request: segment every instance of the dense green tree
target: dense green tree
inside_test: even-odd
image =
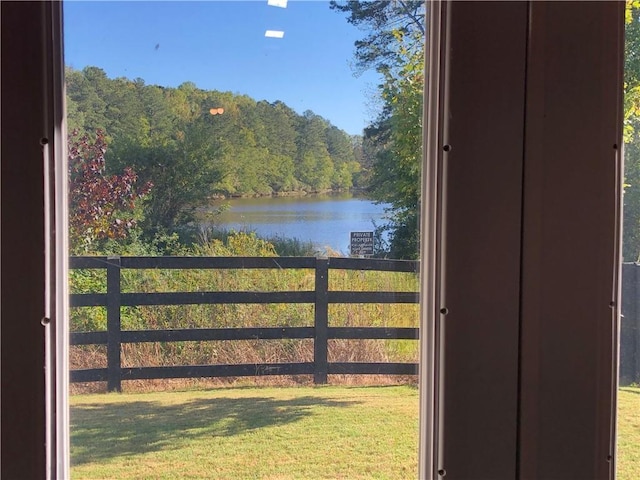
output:
[[[370,183],[369,190],[373,198],[391,205],[388,211],[390,223],[378,227],[379,234],[387,233],[388,244],[379,243],[377,255],[398,258],[414,258],[418,255],[419,239],[420,174],[421,158],[423,79],[424,62],[423,57],[425,31],[423,2],[394,1],[351,1],[340,3],[333,1],[332,8],[349,14],[348,21],[354,25],[368,29],[368,33],[364,39],[356,42],[355,54],[357,65],[361,68],[375,68],[383,77],[379,92],[382,103],[382,110],[377,119],[365,131],[365,137],[359,152],[365,164],[367,159],[373,159],[369,168],[365,167],[366,177]]]
[[[81,72],[66,68],[66,81],[69,126],[70,131],[77,130],[83,133],[87,133],[94,132],[98,130],[106,131],[107,126],[106,111],[107,106],[106,101],[99,93],[103,77],[106,79],[106,74],[100,69],[93,67],[87,67]]]
[[[355,158],[355,149],[351,139],[345,132],[332,125],[326,129],[326,143],[329,154],[334,164],[334,171],[332,179],[332,187],[338,189],[350,189],[353,185],[353,175],[359,171],[360,167]]]
[[[261,135],[257,135],[257,139],[259,146],[268,148],[271,154],[288,157],[292,159],[295,158],[297,151],[297,144],[299,115],[293,110],[282,102],[278,101],[271,103],[265,101],[261,101],[256,104],[256,110],[262,126]]]
[[[359,169],[353,176],[354,182],[354,186],[361,189],[368,189],[371,181],[372,170],[375,158],[376,148],[374,143],[371,138],[367,138],[357,135],[352,137],[351,140],[354,151],[355,160],[358,164]]]
[[[409,35],[418,34],[424,37],[425,33],[425,1],[397,0],[381,0],[361,1],[357,0],[341,1],[332,0],[329,5],[333,9],[348,14],[347,21],[366,33],[364,38],[355,42],[355,53],[356,67],[358,71],[374,68],[379,71],[386,71],[394,68],[404,63],[405,55],[399,49],[395,39],[396,34]]]
[[[330,188],[334,170],[334,166],[329,153],[326,142],[326,131],[329,124],[321,117],[310,111],[305,111],[300,122],[298,141],[298,149],[296,167],[296,175],[307,187],[311,191],[322,191]]]
[[[267,150],[268,158],[265,164],[266,179],[273,192],[288,192],[298,190],[302,185],[295,175],[295,161],[297,154],[297,144],[299,117],[293,110],[280,101],[272,103],[261,101],[256,104],[256,112],[262,129],[257,130],[256,141],[258,146]]]
[[[155,187],[145,205],[145,218],[142,224],[145,232],[149,236],[165,233],[171,233],[193,221],[196,210],[208,203],[214,183],[220,180],[222,173],[216,161],[221,155],[221,146],[210,138],[215,138],[214,128],[205,121],[189,124],[176,131],[173,137],[162,145],[153,144],[146,146],[129,144],[125,150],[126,154],[116,160],[120,163],[129,157],[141,180],[152,182]]]

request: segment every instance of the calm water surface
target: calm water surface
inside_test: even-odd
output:
[[[228,229],[255,231],[258,235],[268,237],[279,236],[313,242],[319,248],[329,248],[346,255],[349,251],[349,235],[351,231],[374,231],[374,224],[379,225],[385,223],[385,204],[376,204],[364,198],[350,194],[312,195],[300,197],[270,197],[231,199],[214,205],[227,202],[230,208],[217,218],[216,225]]]

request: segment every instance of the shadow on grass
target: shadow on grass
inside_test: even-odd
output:
[[[178,448],[192,440],[202,437],[229,437],[265,427],[285,425],[313,415],[313,409],[320,407],[339,407],[354,406],[362,402],[352,401],[340,401],[315,397],[305,397],[283,400],[266,397],[247,398],[217,398],[189,400],[177,405],[169,405],[152,401],[142,401],[82,404],[71,407],[71,464],[76,465],[122,456],[143,454],[148,452]]]
[[[638,387],[620,387],[620,391],[624,392],[629,393],[640,395],[640,388]]]

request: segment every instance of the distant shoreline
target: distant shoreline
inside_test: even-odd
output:
[[[289,197],[301,197],[313,195],[327,195],[349,193],[356,195],[362,195],[366,194],[367,190],[362,188],[353,188],[349,189],[329,189],[314,191],[310,191],[302,190],[296,191],[276,192],[268,194],[259,194],[255,193],[251,194],[226,194],[218,193],[211,196],[211,200],[227,200],[253,198],[266,198]]]

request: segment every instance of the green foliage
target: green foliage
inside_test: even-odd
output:
[[[627,0],[625,14],[625,58],[624,81],[625,92],[624,101],[624,131],[625,143],[630,143],[634,140],[635,128],[634,124],[637,120],[640,113],[640,1],[636,0]]]
[[[425,2],[405,0],[379,0],[365,1],[353,0],[343,1],[331,0],[330,7],[335,10],[348,14],[347,21],[367,33],[364,38],[355,42],[355,49],[356,68],[360,71],[373,68],[379,71],[387,71],[404,64],[404,53],[400,51],[394,40],[396,34],[409,35],[417,34],[424,37],[425,31]]]
[[[396,71],[385,71],[381,92],[385,107],[375,124],[366,130],[365,136],[376,148],[370,187],[372,196],[379,201],[392,204],[389,212],[391,223],[381,228],[389,232],[389,249],[382,253],[393,258],[416,258],[418,254],[419,235],[418,214],[419,216],[422,129],[423,81],[423,72],[424,66],[422,52],[424,38],[420,32],[408,36],[396,31],[394,37],[398,44],[397,51],[405,57],[405,63]]]
[[[355,43],[355,54],[357,65],[361,68],[374,68],[384,77],[378,91],[383,105],[382,111],[374,123],[365,130],[364,140],[355,151],[363,167],[363,171],[356,180],[360,183],[367,182],[370,195],[378,201],[391,204],[387,212],[390,222],[377,228],[379,238],[387,238],[387,242],[379,242],[376,246],[376,256],[413,259],[418,256],[419,236],[420,172],[421,158],[424,63],[423,57],[425,36],[424,3],[405,1],[353,1],[341,2],[331,1],[331,8],[348,14],[348,22],[360,27],[365,27],[370,33],[363,39]]]
[[[272,244],[266,240],[260,238],[253,232],[233,232],[226,237],[225,242],[218,240],[214,240],[208,243],[194,246],[194,252],[195,256],[244,256],[267,257],[276,256],[275,250]]]
[[[304,241],[297,238],[288,238],[276,235],[275,236],[262,239],[272,246],[277,256],[317,256],[321,254],[311,241]],[[209,244],[216,240],[223,244],[229,244],[229,237],[238,235],[238,231],[219,228],[208,228],[200,231],[200,244]],[[244,234],[253,234],[254,237],[256,232],[247,232],[243,231]]]
[[[324,252],[318,252],[318,250],[311,241],[304,241],[297,238],[287,238],[279,236],[267,238],[267,241],[273,245],[278,256],[309,256],[313,257],[318,256]]]
[[[296,176],[306,185],[306,189],[310,191],[322,191],[330,188],[334,170],[334,164],[331,159],[326,141],[326,135],[329,124],[321,117],[314,114],[310,111],[306,111],[303,116],[300,122],[300,133],[298,137],[298,149],[296,167]]]
[[[207,204],[213,184],[224,176],[216,162],[221,155],[222,146],[211,139],[216,129],[204,122],[187,124],[183,130],[177,130],[171,139],[167,140],[165,144],[160,146],[153,144],[147,147],[142,146],[128,145],[126,149],[118,149],[118,156],[114,157],[115,164],[132,163],[141,179],[153,182],[155,186],[146,205],[143,229],[152,236],[159,232],[174,232],[181,225],[185,225],[193,221],[196,208]]]
[[[334,171],[332,181],[333,188],[348,189],[353,186],[353,175],[360,171],[360,166],[356,159],[354,145],[351,138],[344,132],[331,125],[326,131],[327,150],[334,163]]]
[[[207,206],[213,196],[269,195],[282,192],[335,190],[350,188],[353,184],[353,176],[361,169],[355,154],[357,142],[323,118],[310,112],[300,115],[281,102],[256,101],[245,95],[202,90],[189,81],[175,88],[146,85],[142,79],[130,80],[123,78],[109,79],[103,70],[96,67],[87,67],[81,71],[66,68],[69,126],[90,134],[99,128],[106,132],[105,140],[109,147],[105,156],[106,172],[111,174],[132,166],[141,182],[151,182],[155,187],[144,205],[144,219],[141,224],[146,240],[175,233],[190,235],[189,226],[194,224],[198,209]]]
[[[640,260],[640,138],[638,134],[640,123],[640,2],[636,0],[628,0],[626,6],[625,69],[624,76],[625,84],[624,109],[625,173],[625,187],[623,197],[624,204],[623,213],[623,261],[634,262]]]

